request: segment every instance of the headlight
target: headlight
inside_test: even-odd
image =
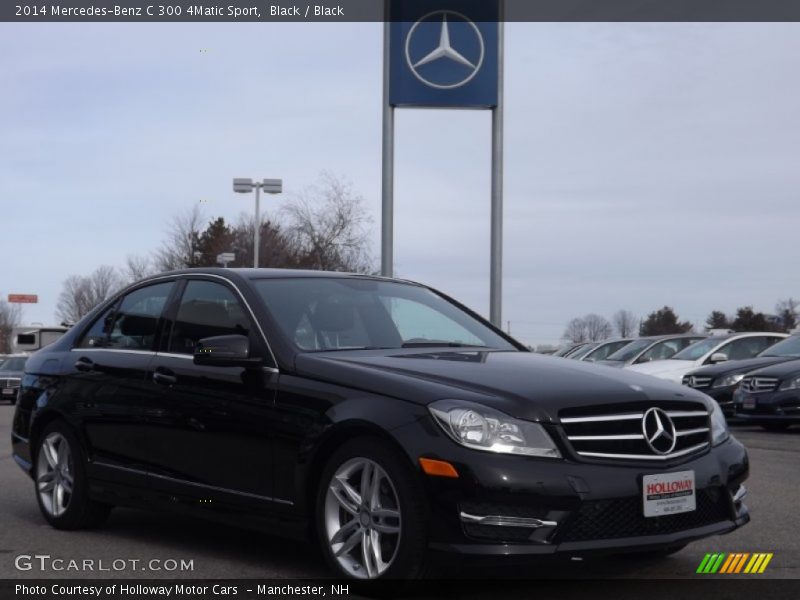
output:
[[[729,387],[737,384],[744,378],[744,374],[736,374],[734,375],[729,375],[715,380],[712,387],[714,388]]]
[[[515,419],[493,409],[474,403],[450,400],[441,400],[430,405],[429,409],[434,419],[454,441],[468,448],[491,452],[551,458],[561,458],[560,454],[552,439],[540,424]]]
[[[711,431],[712,445],[715,446],[720,444],[727,440],[729,436],[729,432],[725,417],[724,416],[721,409],[717,406],[715,402],[711,412]]]
[[[789,390],[800,389],[800,376],[795,376],[783,382],[780,386],[779,390]]]

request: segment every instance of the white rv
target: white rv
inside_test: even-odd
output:
[[[34,352],[46,346],[61,337],[69,328],[62,326],[50,326],[46,327],[40,326],[21,326],[12,329],[12,353],[25,353]]]

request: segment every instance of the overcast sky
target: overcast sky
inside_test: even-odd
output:
[[[523,24],[507,25],[504,321],[510,320],[512,332],[528,343],[557,343],[569,319],[592,311],[608,316],[621,307],[643,316],[666,303],[700,326],[712,308],[729,312],[746,303],[771,313],[777,299],[800,296],[798,272],[800,203],[800,24]],[[233,219],[252,208],[252,198],[231,192],[231,177],[283,177],[286,194],[265,204],[272,211],[327,170],[351,180],[374,214],[374,256],[379,260],[382,31],[381,24],[2,24],[0,33],[0,293],[37,293],[41,303],[25,308],[24,321],[52,323],[62,281],[70,274],[86,274],[101,264],[122,265],[127,254],[156,250],[172,215],[202,201],[205,214]],[[447,291],[482,313],[488,314],[490,117],[489,112],[401,110],[397,117],[396,178],[396,272]]]

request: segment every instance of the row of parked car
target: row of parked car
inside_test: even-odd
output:
[[[794,424],[800,424],[800,330],[791,335],[769,332],[726,333],[709,335],[690,334],[609,340],[601,342],[574,344],[559,351],[555,355],[577,360],[589,361],[608,366],[628,369],[683,384],[703,392],[715,399],[728,419],[760,425],[768,430],[783,430]]]

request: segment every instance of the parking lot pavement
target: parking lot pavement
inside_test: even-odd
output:
[[[330,576],[320,555],[313,546],[187,518],[123,509],[115,509],[106,527],[93,531],[61,532],[46,525],[38,510],[32,483],[22,472],[10,456],[10,427],[14,407],[0,404],[0,578],[38,577],[259,578],[314,578]],[[748,446],[751,459],[748,503],[753,519],[750,524],[731,534],[697,542],[669,558],[656,560],[632,556],[551,562],[538,566],[469,569],[474,577],[557,577],[696,578],[695,571],[706,552],[773,552],[774,557],[763,577],[800,578],[800,542],[796,507],[800,484],[800,426],[781,433],[768,433],[753,427],[734,429],[734,434]],[[37,554],[68,560],[103,560],[106,566],[116,559],[141,561],[120,571],[20,571],[15,568],[16,556]],[[154,559],[166,566],[168,559],[192,561],[192,571],[144,571],[143,565]]]

